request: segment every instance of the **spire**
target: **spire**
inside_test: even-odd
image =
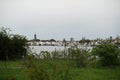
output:
[[[34,34],[34,40],[37,40],[37,36],[38,35]]]

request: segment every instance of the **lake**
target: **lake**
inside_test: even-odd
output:
[[[30,50],[31,49],[33,53],[37,53],[38,54],[42,51],[47,51],[51,52],[56,50],[61,51],[65,49],[66,48],[63,46],[30,46]],[[92,50],[92,47],[82,47],[90,50]],[[65,47],[67,48],[68,48],[70,47]]]

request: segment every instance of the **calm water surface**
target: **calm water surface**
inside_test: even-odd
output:
[[[30,46],[30,48],[32,51],[33,52],[37,53],[38,54],[42,51],[47,51],[51,52],[56,50],[61,51],[65,49],[63,46]]]
[[[42,51],[47,51],[51,52],[56,50],[61,51],[65,49],[65,48],[64,46],[30,46],[30,48],[32,51],[33,52],[38,54]],[[92,47],[86,47],[84,48],[92,50]],[[70,47],[65,47],[68,48]]]

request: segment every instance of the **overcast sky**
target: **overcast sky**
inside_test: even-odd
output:
[[[84,37],[91,39],[100,38],[107,38],[110,36],[116,37],[116,36],[120,35],[120,0],[0,0],[0,26],[8,27],[11,28],[12,32],[16,34],[16,33],[19,34],[26,36],[27,36],[28,39],[32,39],[34,34],[36,33],[38,38],[41,39],[49,39],[53,38],[58,40],[60,39],[61,41],[64,37],[65,38],[69,39],[70,37],[74,37],[74,39],[78,40]]]

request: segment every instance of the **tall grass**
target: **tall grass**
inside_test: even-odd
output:
[[[72,79],[70,74],[69,73],[70,67],[68,63],[67,61],[67,63],[60,60],[53,60],[47,57],[46,59],[46,55],[44,59],[38,59],[40,60],[36,59],[38,60],[34,59],[35,58],[31,55],[29,55],[26,60],[24,64],[26,65],[26,69],[25,70],[28,75],[30,79],[31,80],[70,80]]]

